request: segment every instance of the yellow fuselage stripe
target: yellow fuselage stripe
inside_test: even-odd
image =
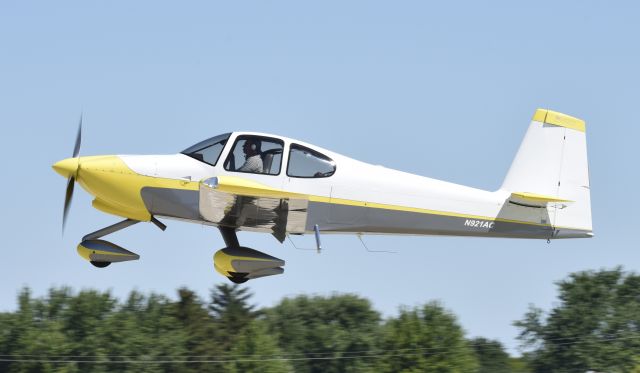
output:
[[[258,196],[276,198],[289,198],[306,199],[312,202],[316,202],[341,205],[372,208],[396,211],[410,212],[471,219],[476,219],[500,222],[524,224],[537,226],[550,227],[552,225],[539,223],[468,214],[442,211],[420,208],[395,205],[329,197],[288,192],[270,187],[252,180],[236,177],[222,176],[218,178],[219,182],[217,190],[228,193],[247,196]],[[579,228],[561,227],[555,228],[574,229]],[[557,199],[558,202],[566,200]],[[532,193],[527,195],[534,196]]]

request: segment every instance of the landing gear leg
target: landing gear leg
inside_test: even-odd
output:
[[[140,221],[130,219],[126,219],[119,222],[91,233],[88,234],[83,237],[82,241],[97,239],[104,236],[118,231],[126,228],[135,224]]]
[[[108,266],[113,262],[120,262],[130,260],[138,260],[140,256],[136,254],[107,241],[98,239],[131,226],[140,222],[132,219],[126,219],[124,220],[83,236],[82,242],[78,246],[78,251],[82,257],[90,261],[92,265],[99,268],[103,268]],[[167,228],[165,225],[152,216],[150,221],[163,231]]]
[[[124,220],[96,231],[88,234],[83,237],[83,241],[87,240],[96,239],[116,232],[129,227],[140,222],[141,221],[129,219]],[[166,225],[165,225],[153,216],[152,216],[150,221],[160,229],[163,231],[166,230]]]
[[[240,247],[236,232],[234,228],[219,226],[219,229],[224,241],[226,246],[231,248],[235,248]]]

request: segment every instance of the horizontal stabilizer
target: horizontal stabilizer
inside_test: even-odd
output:
[[[514,203],[529,206],[541,207],[545,207],[549,203],[569,203],[574,201],[558,198],[558,197],[539,194],[527,192],[512,192],[509,200]]]

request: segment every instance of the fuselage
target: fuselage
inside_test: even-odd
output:
[[[298,226],[286,232],[296,234],[313,232],[316,225],[325,233],[448,235],[532,238],[555,238],[590,237],[590,231],[573,227],[551,226],[546,207],[525,209],[509,202],[510,192],[502,190],[487,191],[420,176],[358,161],[310,144],[280,136],[249,132],[237,132],[229,135],[215,162],[205,162],[187,154],[161,155],[121,155],[82,157],[78,159],[77,180],[84,189],[95,197],[93,206],[101,211],[135,220],[148,221],[154,216],[215,225],[229,224],[236,229],[271,232],[271,228],[260,224],[250,224],[243,220],[206,219],[203,215],[203,182],[216,177],[230,177],[249,181],[267,188],[301,196],[306,202],[297,212]],[[280,163],[277,171],[273,166],[270,173],[240,172],[228,165],[228,160],[238,137],[256,136],[279,140],[282,144]],[[333,162],[334,170],[331,175],[300,177],[292,176],[289,162],[293,148],[309,149]],[[266,201],[246,196],[243,203],[259,206]],[[58,172],[64,175],[64,167],[60,164],[69,160],[59,162]],[[261,209],[257,208],[244,214],[260,214]]]

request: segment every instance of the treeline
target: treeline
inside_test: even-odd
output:
[[[640,371],[640,276],[618,270],[576,273],[559,283],[560,303],[547,314],[533,307],[517,324],[522,330],[521,338],[526,354],[518,359],[509,357],[499,342],[482,338],[468,339],[454,315],[438,303],[432,302],[411,308],[402,308],[396,317],[383,320],[368,300],[354,295],[341,294],[325,297],[303,295],[284,299],[274,307],[259,309],[253,306],[248,288],[224,284],[215,287],[207,300],[200,299],[192,290],[179,288],[176,301],[157,294],[146,295],[133,291],[124,301],[118,301],[110,293],[87,290],[75,293],[68,288],[51,289],[46,297],[34,298],[29,289],[23,289],[18,296],[18,310],[0,314],[0,372],[365,372],[585,372],[589,370],[612,372]]]

